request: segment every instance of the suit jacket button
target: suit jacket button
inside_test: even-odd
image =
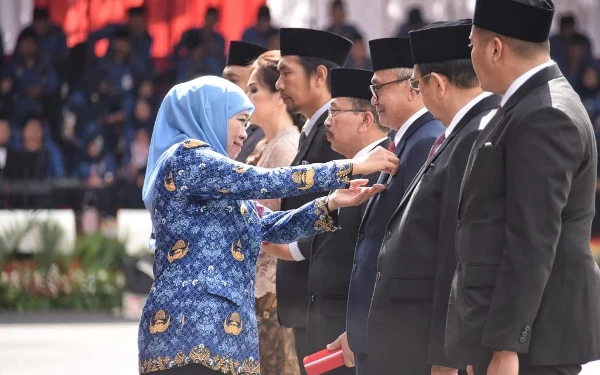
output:
[[[523,331],[522,333],[522,337],[526,337],[528,334],[528,332],[527,331]]]
[[[360,233],[358,236],[357,241],[362,241],[364,237],[363,233]]]
[[[315,301],[315,296],[313,295],[312,294],[310,298],[312,303],[313,302]]]
[[[459,218],[457,221],[457,228],[460,228],[461,226],[461,222]]]
[[[525,343],[526,339],[525,337],[522,337],[518,340],[522,343]]]
[[[316,253],[313,253],[312,258],[313,262],[314,261],[318,258],[317,257]]]
[[[376,275],[376,280],[379,281],[381,277],[381,273],[378,271]]]
[[[386,238],[388,240],[390,239],[392,235],[391,231],[387,231],[385,239]]]
[[[357,265],[358,264],[354,263],[352,268],[352,272],[356,272],[357,266]]]
[[[524,330],[528,332],[529,331],[531,330],[531,327],[528,325],[527,324],[524,328]]]

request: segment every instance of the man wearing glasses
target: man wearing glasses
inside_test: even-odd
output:
[[[412,89],[420,92],[426,107],[447,127],[432,147],[427,162],[419,172],[409,187],[386,229],[391,235],[380,249],[377,270],[379,275],[374,288],[368,324],[369,361],[371,373],[376,374],[398,373],[416,375],[454,375],[467,364],[449,362],[444,353],[444,338],[450,286],[456,265],[455,250],[456,216],[460,187],[472,145],[480,131],[497,111],[501,98],[481,89],[470,58],[469,37],[471,30],[471,19],[450,22],[437,22],[409,33],[414,64],[414,77],[409,80]]]
[[[413,64],[409,38],[387,38],[369,41],[372,62],[375,72],[370,89],[372,93],[371,103],[375,106],[381,124],[397,132],[390,147],[400,159],[400,168],[394,177],[381,173],[378,182],[387,185],[387,189],[369,201],[359,229],[349,290],[347,318],[347,340],[356,360],[356,374],[361,375],[369,374],[367,351],[367,320],[373,289],[377,276],[376,272],[377,258],[382,243],[388,235],[386,228],[390,218],[398,206],[403,195],[411,181],[425,161],[433,143],[444,130],[443,124],[425,109],[419,92],[411,89],[408,83],[412,73]],[[333,347],[344,346],[346,341],[345,332],[333,343]]]

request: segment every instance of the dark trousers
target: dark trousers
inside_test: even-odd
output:
[[[155,374],[160,375],[213,375],[222,374],[222,372],[212,370],[200,364],[190,363],[192,364],[185,365],[181,367],[174,368],[166,370],[159,371]]]
[[[576,375],[580,373],[582,366],[580,365],[565,365],[563,366],[536,366],[530,367],[524,366],[520,366],[519,371],[519,375]],[[475,375],[487,375],[487,365],[484,366],[479,366],[475,368]]]
[[[368,367],[368,356],[366,355],[359,354],[355,354],[355,371],[356,375],[367,375],[369,374]]]
[[[302,375],[306,375],[306,372],[304,368],[303,359],[307,356],[314,353],[308,353],[307,351],[306,334],[306,330],[305,326],[300,328],[293,328],[294,335],[297,355],[300,369]]]

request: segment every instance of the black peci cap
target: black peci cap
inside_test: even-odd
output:
[[[229,54],[227,60],[226,65],[248,66],[257,58],[262,54],[268,51],[266,48],[250,43],[239,41],[231,41],[229,47]]]
[[[409,32],[409,36],[414,64],[448,61],[466,59],[471,59],[471,49],[469,48],[472,23],[472,19],[463,19],[456,21],[447,21],[435,22],[427,25],[421,29]]]
[[[473,23],[476,27],[509,37],[520,40],[532,42],[543,42],[548,40],[552,23],[555,7],[551,0],[477,0],[476,2]]]
[[[409,38],[382,38],[369,41],[370,52],[373,69],[374,71],[398,68],[408,68],[412,69],[414,66]]]
[[[357,69],[339,68],[331,70],[331,88],[332,98],[341,97],[346,97],[370,100],[372,96],[369,88],[373,75],[372,71]]]
[[[343,66],[348,56],[353,43],[346,38],[329,32],[319,30],[299,28],[280,28],[280,44],[281,56],[298,56],[324,59],[333,62],[340,66]]]

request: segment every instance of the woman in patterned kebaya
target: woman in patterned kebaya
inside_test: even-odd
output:
[[[359,160],[347,160],[288,168],[267,169],[254,167],[234,161],[246,136],[244,128],[254,107],[238,86],[220,78],[207,76],[175,86],[166,96],[159,111],[152,139],[143,193],[144,202],[151,214],[156,244],[154,267],[154,281],[141,317],[138,339],[140,374],[158,371],[160,375],[183,374],[260,374],[258,337],[254,295],[255,265],[261,242],[288,243],[304,236],[337,229],[329,212],[341,207],[360,204],[381,190],[383,186],[363,187],[364,180],[350,181],[351,174],[368,174],[379,170],[395,173],[398,161],[393,153],[380,149]],[[328,198],[318,199],[290,212],[266,212],[261,219],[251,199],[274,198],[327,190],[346,189],[333,192]]]

